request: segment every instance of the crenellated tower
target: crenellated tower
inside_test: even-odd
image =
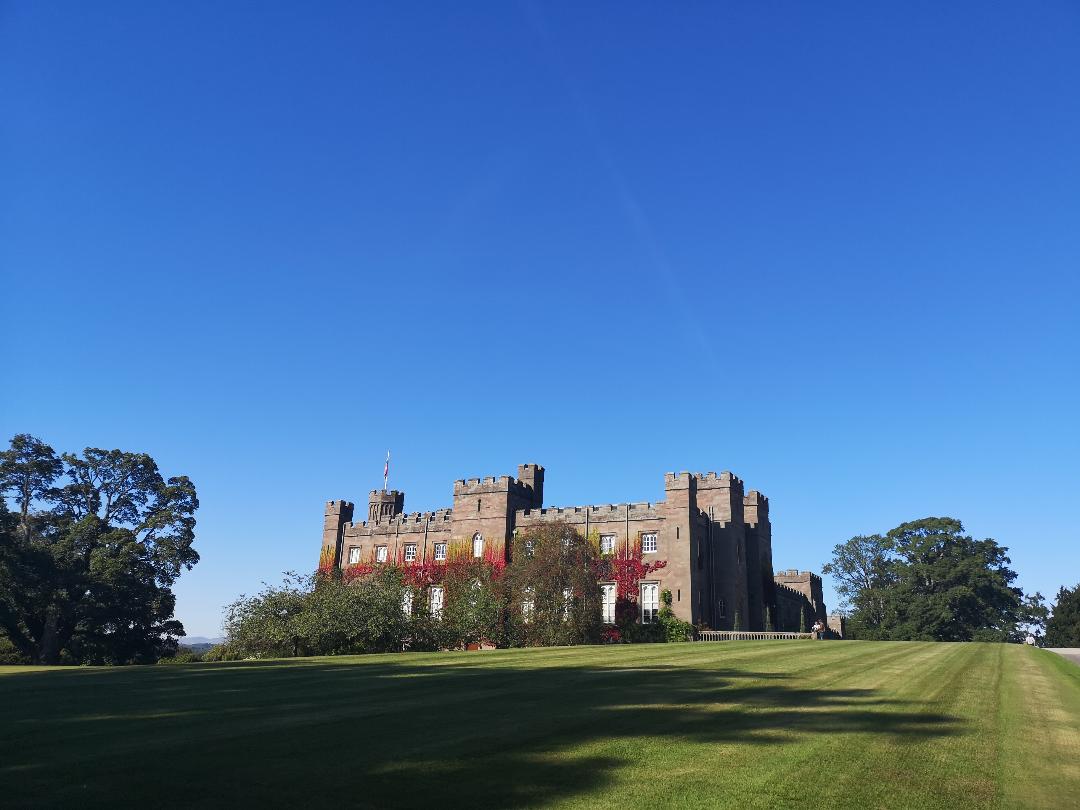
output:
[[[369,495],[369,503],[368,522],[373,523],[385,522],[402,513],[404,504],[404,493],[397,490],[372,490]]]
[[[322,549],[320,555],[320,568],[326,567],[330,568],[339,566],[341,555],[341,545],[345,525],[353,520],[354,503],[342,500],[332,500],[326,502],[324,514],[324,525],[322,539]]]
[[[760,623],[762,629],[771,629],[765,626],[766,617],[774,617],[776,613],[772,564],[771,532],[768,498],[756,490],[752,490],[744,496],[743,513],[745,536],[748,601],[748,608],[752,621]],[[775,619],[770,618],[771,623],[775,626]]]
[[[761,620],[750,614],[746,574],[746,552],[744,518],[744,488],[742,480],[727,470],[718,474],[711,472],[697,474],[697,503],[708,519],[709,572],[710,604],[707,616],[712,627],[722,629],[734,629],[737,614],[742,629],[759,629]]]

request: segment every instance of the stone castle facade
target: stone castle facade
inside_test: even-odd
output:
[[[667,563],[643,583],[642,606],[665,589],[672,591],[672,609],[679,618],[710,629],[777,630],[798,630],[826,617],[820,577],[808,572],[786,571],[774,576],[768,498],[756,490],[744,491],[743,481],[731,473],[667,473],[664,478],[665,497],[662,501],[554,508],[544,508],[544,468],[536,464],[522,464],[516,475],[454,481],[452,507],[431,512],[404,513],[404,493],[396,490],[375,490],[370,493],[366,521],[354,522],[354,503],[337,499],[326,503],[320,564],[344,569],[352,565],[397,561],[407,564],[445,560],[449,544],[465,542],[475,555],[509,560],[510,539],[516,531],[550,522],[566,522],[585,536],[598,535],[602,551],[620,547],[625,542],[640,544],[643,559]]]

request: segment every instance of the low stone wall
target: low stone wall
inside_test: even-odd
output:
[[[775,632],[729,631],[715,631],[705,630],[696,632],[694,641],[723,641],[746,640],[779,640],[814,639],[814,633]]]

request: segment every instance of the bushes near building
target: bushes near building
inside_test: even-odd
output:
[[[445,561],[408,563],[401,561],[350,566],[343,571],[323,566],[315,575],[287,574],[281,586],[268,586],[255,596],[243,596],[226,609],[226,642],[203,656],[204,660],[283,657],[416,650],[459,649],[475,646],[519,647],[588,644],[607,641],[640,642],[684,641],[692,637],[693,627],[673,615],[671,591],[663,591],[660,610],[644,618],[639,599],[641,579],[665,563],[643,563],[640,547],[625,543],[608,555],[600,553],[598,537],[586,538],[565,523],[550,523],[519,532],[513,539],[509,564],[497,556],[473,557],[469,543],[452,544]],[[614,624],[602,623],[600,582],[613,582],[618,588]]]

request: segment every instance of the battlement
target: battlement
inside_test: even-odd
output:
[[[403,491],[393,490],[377,490],[370,491],[369,496],[369,502],[379,501],[380,502],[394,502],[399,498],[403,499],[404,495]]]
[[[484,494],[510,491],[512,484],[517,483],[511,476],[491,476],[480,478],[458,480],[454,482],[454,496],[461,495]]]
[[[805,571],[800,571],[797,569],[790,569],[775,572],[774,577],[778,581],[782,579],[786,582],[810,582],[815,580],[821,582],[821,577],[813,572]]]
[[[537,494],[532,485],[516,479],[512,476],[504,475],[469,479],[462,479],[454,482],[453,494],[455,497],[506,493],[518,496],[529,501],[538,500]],[[539,478],[542,487],[542,471]]]
[[[325,514],[327,515],[340,514],[344,512],[350,511],[354,508],[354,504],[351,502],[343,500],[331,500],[326,502],[326,507]]]
[[[743,481],[729,471],[724,471],[720,473],[710,472],[700,473],[694,473],[697,483],[698,489],[730,488],[743,486]]]
[[[775,582],[773,586],[790,596],[801,600],[806,598],[806,595],[801,591],[780,582]]]
[[[365,521],[358,523],[346,523],[346,529],[352,529],[354,534],[364,532],[360,530],[377,530],[381,533],[385,531],[392,533],[396,530],[410,530],[411,526],[420,531],[427,530],[444,530],[450,525],[453,509],[447,508],[434,511],[407,513],[402,513],[385,520],[375,522]]]
[[[546,508],[519,510],[517,514],[520,522],[550,521],[568,520],[572,522],[577,517],[583,518],[587,515],[591,521],[602,522],[617,520],[659,519],[663,517],[658,504],[651,502],[639,502],[635,503]]]
[[[755,490],[752,490],[743,497],[744,513],[744,522],[751,526],[757,526],[763,523],[767,525],[769,522],[769,502],[767,497]]]
[[[696,477],[689,472],[683,471],[678,473],[672,472],[665,473],[665,490],[691,489],[696,483]]]

